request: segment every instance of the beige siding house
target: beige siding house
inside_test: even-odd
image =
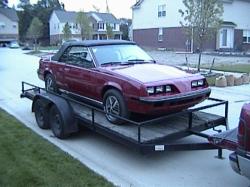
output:
[[[77,12],[72,11],[68,11],[57,10],[53,11],[50,17],[49,23],[50,33],[50,44],[57,44],[62,42],[63,38],[63,29],[66,23],[68,23],[70,27],[72,35],[72,39],[77,39],[81,40],[80,31],[80,30],[76,22],[76,20]],[[107,39],[107,35],[106,24],[108,24],[112,27],[115,39],[121,39],[122,37],[122,33],[120,30],[120,21],[113,16],[113,15],[109,13],[89,12],[88,11],[87,15],[89,18],[93,29],[92,38],[92,39],[99,40]]]
[[[0,8],[0,44],[7,43],[18,40],[19,35],[18,34],[18,19],[17,15],[16,10],[8,8]]]

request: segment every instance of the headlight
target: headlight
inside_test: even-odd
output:
[[[148,86],[147,91],[149,95],[154,94],[154,87],[149,87]]]
[[[198,86],[198,82],[196,81],[192,81],[192,87],[197,87]]]
[[[191,86],[192,88],[204,86],[205,84],[205,83],[204,79],[200,79],[202,80],[196,80],[191,82]]]
[[[198,86],[203,86],[204,84],[204,80],[198,80]]]
[[[164,86],[157,86],[156,89],[156,93],[163,93],[164,91]]]
[[[163,85],[159,86],[155,86],[147,87],[147,93],[150,95],[156,94],[167,93],[172,92],[172,89],[170,85]]]
[[[167,85],[165,88],[165,92],[171,92],[172,91],[171,86]]]

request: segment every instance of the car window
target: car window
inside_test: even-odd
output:
[[[86,68],[93,68],[94,66],[93,60],[92,59],[88,50],[88,48],[81,46],[75,46],[68,48],[62,56],[60,60],[68,64],[74,65]]]
[[[138,63],[142,61],[149,62],[154,60],[149,56],[149,55],[136,45],[125,44],[123,45],[112,45],[96,46],[92,47],[92,50],[94,55],[96,59],[100,66],[101,65],[106,63],[115,62],[121,62],[136,61],[134,62],[138,61]]]

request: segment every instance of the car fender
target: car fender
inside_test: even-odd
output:
[[[46,110],[49,111],[50,108],[53,104],[56,105],[56,106],[60,112],[62,117],[65,122],[65,124],[64,128],[67,133],[71,133],[79,131],[77,121],[74,117],[74,113],[72,108],[68,101],[67,101],[63,98],[59,96],[45,92],[47,93],[38,94],[34,97],[32,105],[32,112],[34,112],[34,103],[35,103],[37,99],[42,99],[42,100],[45,105]]]
[[[102,89],[102,97],[104,94],[108,89],[113,87],[114,88],[118,90],[122,93],[123,93],[123,89],[122,88],[118,83],[112,82],[109,82],[105,83]]]

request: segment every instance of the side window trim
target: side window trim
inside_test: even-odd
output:
[[[60,59],[60,61],[68,65],[70,65],[83,68],[85,69],[89,69],[97,67],[96,66],[95,61],[91,52],[89,48],[85,46],[80,45],[76,45],[74,46],[70,46],[65,50]],[[88,53],[87,54],[86,58],[88,55],[90,60],[89,61],[87,57],[85,60],[90,62],[85,62],[86,63],[90,63],[85,65],[84,66],[84,59],[82,63],[83,64],[80,64],[76,62],[72,61],[72,63],[70,58],[69,60],[69,56],[70,52],[73,48],[80,48],[80,51]],[[67,56],[67,60],[65,61],[61,61],[61,59],[64,54],[68,55]]]
[[[66,61],[68,60],[68,56],[69,50],[73,47],[70,47],[66,48],[66,49],[60,57],[59,60],[59,62],[66,63],[68,63]],[[62,58],[66,53],[66,60],[63,60],[62,62]]]

